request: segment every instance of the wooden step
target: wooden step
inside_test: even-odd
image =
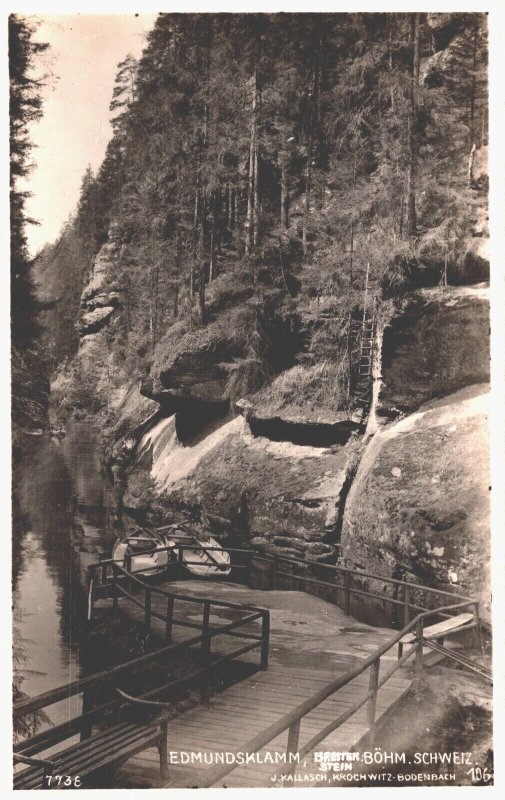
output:
[[[473,621],[473,613],[463,613],[457,616],[452,617],[441,622],[424,629],[423,636],[426,640],[441,638],[468,624]],[[404,644],[412,643],[416,638],[415,633],[410,633],[401,638],[401,643]]]

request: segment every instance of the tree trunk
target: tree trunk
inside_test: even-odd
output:
[[[476,146],[473,142],[469,158],[468,167],[468,188],[473,188],[473,169]]]
[[[310,210],[311,174],[312,176],[312,134],[310,134],[308,148],[308,154],[305,175],[305,189],[303,207],[304,209],[302,235],[302,247],[304,256],[306,256],[308,252],[307,239],[308,222]]]
[[[281,230],[286,231],[289,226],[289,189],[286,158],[283,155],[281,162]]]
[[[179,307],[179,284],[176,284],[175,286],[173,304],[173,314],[174,318],[178,319]]]
[[[256,249],[259,239],[259,213],[260,209],[259,196],[258,163],[258,148],[257,125],[256,127],[254,163],[254,191],[253,214],[253,245]]]
[[[151,345],[151,350],[154,352],[156,341],[156,322],[157,310],[158,270],[155,262],[154,231],[151,229],[149,278],[149,291],[150,295],[149,304],[149,326]]]
[[[474,18],[473,42],[472,75],[470,105],[470,121],[469,125],[470,135],[470,141],[473,145],[475,142],[475,111],[476,79],[477,57],[478,24],[477,14]]]
[[[199,201],[199,192],[198,185],[195,191],[194,216],[194,227],[196,230],[198,223]]]
[[[348,369],[347,392],[347,396],[348,402],[350,402],[352,385],[351,384],[353,360],[352,345],[352,309],[349,307],[348,320],[348,337],[347,341],[348,353]],[[350,286],[351,292],[353,287],[353,266],[354,244],[354,222],[351,223],[350,242],[349,276]]]
[[[407,234],[411,236],[416,234],[417,230],[416,199],[417,157],[418,144],[417,139],[418,113],[418,99],[417,95],[419,78],[420,57],[419,44],[419,13],[411,14],[410,35],[412,58],[410,97],[408,120],[408,161],[407,184]]]
[[[209,284],[214,279],[215,275],[215,266],[214,262],[215,250],[215,240],[216,218],[217,209],[216,196],[215,190],[212,194],[212,216],[211,227],[210,242],[209,265]]]
[[[206,203],[205,194],[202,198],[201,209],[201,216],[199,229],[198,246],[199,280],[199,289],[198,293],[200,321],[205,325],[206,309],[206,303],[205,288],[206,278],[205,255],[205,235]]]
[[[202,260],[200,267],[199,288],[199,306],[200,320],[202,324],[205,324],[206,314],[206,306],[205,283],[205,264]]]
[[[392,82],[393,64],[393,58],[392,35],[392,22],[396,14],[392,13],[388,17],[388,55],[390,79]],[[390,98],[391,110],[393,113],[395,109],[394,94],[394,88],[391,81],[390,92]]]
[[[318,96],[319,74],[319,66],[317,60],[314,66],[311,99],[309,114],[309,128],[307,148],[307,161],[305,174],[304,213],[303,218],[302,241],[302,247],[304,256],[308,254],[307,235],[308,225],[310,210],[310,198],[311,194],[313,149],[315,123],[317,112]]]
[[[248,183],[248,194],[247,213],[245,226],[246,230],[245,243],[245,251],[248,256],[253,249],[254,237],[254,206],[257,189],[257,179],[256,175],[257,167],[256,161],[257,153],[257,74],[255,69],[253,80],[253,93],[251,113],[250,134],[249,166]]]
[[[230,183],[228,182],[226,183],[225,200],[225,212],[226,226],[228,230],[231,230],[231,192]]]

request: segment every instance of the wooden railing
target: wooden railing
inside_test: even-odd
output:
[[[408,624],[416,612],[433,611],[445,601],[458,601],[472,604],[478,617],[478,602],[473,598],[458,592],[439,589],[404,580],[374,574],[353,568],[279,556],[263,557],[261,559],[269,562],[270,576],[269,583],[271,588],[276,589],[283,588],[282,583],[288,581],[291,587],[306,590],[312,587],[324,587],[332,590],[334,602],[342,608],[348,616],[351,612],[351,600],[356,597],[361,597],[374,599],[399,610],[398,616],[403,627]],[[381,594],[366,587],[369,581],[392,587],[392,594]],[[328,580],[313,576],[313,572],[328,575]],[[440,607],[437,612],[441,617],[450,616]]]
[[[325,598],[342,608],[347,616],[351,614],[353,598],[368,598],[379,601],[390,608],[391,616],[398,620],[398,627],[407,625],[416,612],[431,611],[446,601],[473,603],[475,616],[479,617],[478,601],[461,593],[426,586],[409,581],[378,575],[337,564],[328,564],[276,555],[262,554],[247,548],[225,548],[231,557],[232,577],[243,582],[252,574],[256,562],[266,564],[268,588],[273,590],[285,588],[288,582],[290,588],[311,592],[319,587],[332,592],[326,592]],[[129,556],[125,559],[107,559],[90,566],[90,598],[98,587],[112,587],[124,595],[124,588],[116,588],[121,584],[117,577],[123,575],[123,584],[131,575],[131,559],[136,556]],[[191,545],[177,545],[178,558],[167,564],[167,578],[184,563],[201,565],[201,561],[192,561],[183,553],[200,549],[205,552],[217,551],[223,548]],[[390,593],[381,594],[368,588],[369,581],[390,587]],[[156,552],[172,551],[174,547],[161,547]],[[440,617],[448,616],[446,612],[438,610]],[[160,568],[152,567],[141,571],[146,572]],[[148,555],[149,551],[137,555]]]
[[[106,719],[116,720],[125,704],[117,700],[108,700],[97,707],[95,700],[102,687],[119,688],[116,683],[138,669],[153,665],[161,660],[167,671],[174,657],[185,648],[197,648],[199,655],[198,667],[180,678],[168,680],[140,696],[147,700],[186,686],[200,686],[202,700],[208,701],[211,676],[220,666],[254,650],[259,650],[259,667],[265,669],[268,665],[270,619],[268,610],[254,606],[171,592],[148,583],[126,569],[121,561],[110,559],[89,567],[90,580],[89,615],[93,615],[95,590],[102,585],[112,592],[112,604],[118,605],[121,596],[142,608],[145,625],[150,630],[154,617],[164,621],[165,647],[109,669],[15,704],[14,718],[36,712],[76,695],[83,696],[83,713],[30,738],[28,747],[22,741],[14,748],[27,757],[42,750],[46,743],[48,748],[77,734],[84,738],[90,735],[93,724]],[[479,625],[479,606],[476,600],[401,580],[379,576],[346,567],[265,555],[239,548],[227,548],[228,552],[247,556],[247,563],[239,566],[250,570],[253,560],[267,563],[269,589],[279,588],[287,581],[298,588],[323,587],[333,589],[335,600],[348,614],[353,596],[378,598],[402,607],[404,627],[355,668],[340,676],[252,739],[242,749],[247,752],[256,752],[287,731],[287,752],[298,752],[301,758],[366,705],[367,728],[370,742],[373,738],[376,720],[377,697],[381,689],[407,660],[414,657],[416,674],[423,670],[424,623],[427,619],[452,617],[457,610],[472,609],[474,621],[464,629],[469,630]],[[299,742],[300,725],[306,716],[329,697],[367,670],[369,674],[368,691],[347,710],[300,747]],[[405,635],[415,631],[415,641],[405,653],[400,651],[393,666],[381,675],[381,658],[395,647]],[[219,636],[242,638],[248,642],[223,656],[212,651],[212,641]],[[241,614],[240,619],[218,626],[210,625],[212,607],[232,609]],[[201,621],[195,622],[176,615],[180,603],[193,603],[201,607]],[[397,597],[382,595],[363,587],[366,580],[378,581],[397,588]],[[173,627],[177,625],[198,630],[198,634],[177,644],[170,644]],[[425,609],[417,598],[420,593],[432,596],[449,597],[452,602]],[[213,785],[237,766],[229,765],[212,771],[206,779],[206,786]],[[322,580],[309,574],[312,569],[327,571],[332,579]],[[161,613],[153,608],[153,595],[160,597],[165,604]],[[261,634],[252,633],[245,627],[261,619]],[[296,763],[288,764],[287,770],[296,769]],[[414,619],[409,619],[414,611],[420,611]]]
[[[153,617],[162,617],[165,622],[165,639],[170,642],[172,626],[179,625],[198,630],[198,634],[177,644],[172,644],[103,671],[51,690],[35,697],[15,703],[13,711],[15,720],[41,711],[56,703],[78,695],[82,695],[82,713],[29,739],[29,747],[22,741],[15,746],[15,751],[22,751],[25,756],[40,751],[45,743],[50,747],[80,733],[82,738],[89,737],[93,724],[108,716],[116,720],[122,708],[128,706],[113,700],[96,707],[95,700],[99,692],[105,687],[115,690],[119,679],[126,679],[138,670],[154,666],[161,661],[168,673],[175,656],[186,653],[189,648],[196,648],[198,667],[182,677],[166,681],[142,695],[142,699],[149,699],[188,686],[199,686],[203,702],[208,700],[211,677],[220,667],[254,650],[259,650],[259,668],[266,670],[268,663],[270,620],[269,611],[263,608],[166,592],[156,587],[152,587],[130,574],[117,564],[113,564],[112,569],[114,576],[125,575],[143,594],[143,602],[131,595],[116,581],[116,586],[121,593],[143,606],[145,622],[149,628]],[[174,610],[178,601],[190,602],[201,606],[202,614],[200,623],[176,618]],[[242,614],[240,619],[220,625],[211,625],[210,619],[212,607],[231,608]],[[213,652],[212,642],[219,636],[239,638],[248,642],[226,654]],[[167,600],[167,614],[163,617],[152,609],[151,599],[153,592],[161,595]],[[252,633],[246,626],[261,620],[261,633]]]
[[[101,582],[112,592],[112,602],[114,607],[118,607],[120,595],[125,597],[143,610],[145,628],[150,632],[153,618],[161,620],[164,624],[164,639],[171,642],[173,626],[201,630],[202,636],[212,638],[221,634],[256,640],[260,643],[249,648],[261,646],[261,666],[266,667],[268,660],[269,611],[255,606],[167,591],[160,587],[149,584],[127,570],[116,561],[108,561],[88,566],[90,577],[90,586],[88,608],[88,618],[92,620],[94,603],[94,589],[96,582],[96,572],[100,572]],[[211,608],[233,609],[239,612],[252,612],[237,622],[212,628],[209,624]],[[201,607],[202,613],[201,622],[192,622],[185,618],[176,616],[176,609],[179,602],[194,604]],[[261,618],[262,622],[262,636],[255,636],[234,631],[236,627],[253,622]],[[163,599],[166,609],[161,613],[153,609],[152,604],[153,595]],[[138,593],[133,595],[134,586]]]
[[[454,616],[454,612],[474,607],[474,601],[471,600],[423,612],[419,614],[377,650],[351,670],[341,675],[274,723],[267,727],[241,747],[242,752],[256,753],[287,731],[286,756],[286,764],[282,770],[284,774],[293,774],[296,770],[298,763],[319,744],[366,705],[366,727],[367,747],[373,747],[376,722],[377,703],[379,692],[397,671],[413,656],[415,660],[414,668],[417,675],[423,672],[423,633],[425,620],[436,615]],[[301,746],[299,742],[301,725],[305,717],[329,698],[367,670],[369,671],[368,691],[354,702],[350,707]],[[415,630],[416,640],[407,651],[401,653],[391,668],[381,675],[381,658],[391,652],[405,635]],[[237,768],[237,763],[213,769],[205,777],[204,789],[213,786],[225,776]],[[290,754],[298,754],[298,761],[290,759]],[[477,623],[473,623],[466,628],[472,627]]]

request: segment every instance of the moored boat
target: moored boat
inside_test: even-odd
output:
[[[222,548],[218,541],[206,533],[196,533],[179,524],[175,524],[156,529],[159,534],[164,533],[174,541],[175,549],[178,553],[180,563],[193,575],[206,578],[228,576],[231,571],[231,561],[230,554]]]
[[[115,543],[112,553],[112,558],[120,563],[126,569],[133,574],[145,577],[156,575],[166,570],[168,565],[174,558],[174,550],[176,543],[155,531],[142,528]]]

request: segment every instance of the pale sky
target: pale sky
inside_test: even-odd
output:
[[[154,25],[157,14],[116,14],[100,15],[74,14],[38,16],[41,22],[36,38],[49,43],[51,48],[46,64],[57,78],[44,91],[43,118],[31,127],[31,139],[38,147],[33,150],[32,158],[36,165],[30,174],[27,185],[33,195],[27,202],[28,215],[39,221],[40,225],[27,227],[30,250],[34,255],[45,243],[55,241],[64,222],[76,207],[82,176],[89,163],[96,173],[112,134],[109,109],[118,63],[130,52],[138,58],[145,46],[145,35]]]

